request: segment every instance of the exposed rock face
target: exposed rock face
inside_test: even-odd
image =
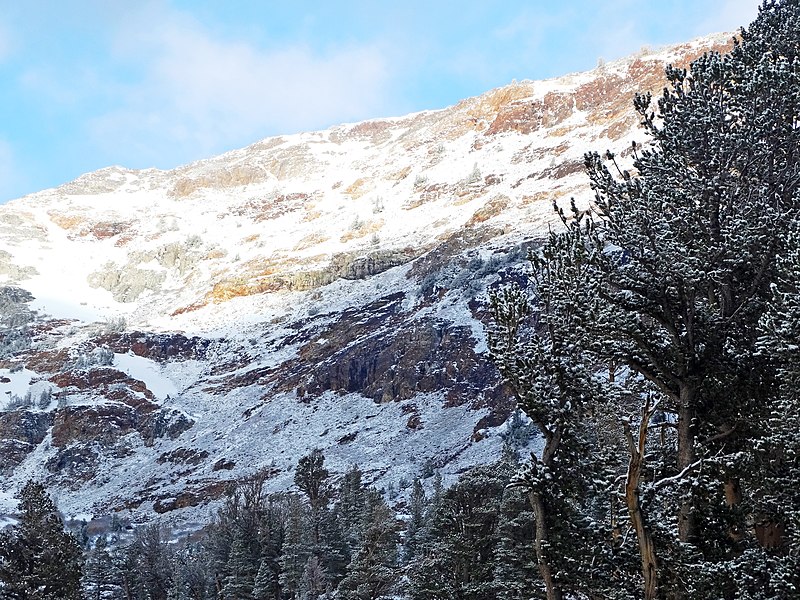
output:
[[[93,287],[98,287],[111,291],[115,301],[122,302],[133,302],[145,291],[158,291],[166,278],[167,273],[127,266],[119,269],[112,263],[107,263],[102,271],[89,275],[88,282]]]
[[[0,288],[0,324],[9,327],[17,327],[28,323],[33,320],[33,314],[27,306],[34,298],[31,294],[22,288],[5,286]]]
[[[122,354],[130,353],[159,362],[171,360],[203,360],[206,356],[207,351],[211,341],[198,336],[188,337],[181,333],[163,334],[133,331],[116,334],[106,334],[90,340],[93,347],[106,347],[114,352]]]
[[[575,103],[571,94],[550,93],[545,95],[541,100],[527,101],[519,101],[503,106],[484,135],[492,135],[512,131],[525,135],[532,133],[542,128],[552,127],[560,123],[572,114]]]
[[[219,304],[237,297],[284,291],[308,291],[323,287],[339,279],[359,280],[367,278],[411,261],[421,251],[411,248],[400,250],[373,251],[364,255],[353,253],[342,253],[332,256],[328,265],[323,268],[315,270],[302,270],[289,273],[273,273],[276,269],[274,265],[261,263],[253,264],[243,272],[238,272],[234,278],[223,280],[216,284],[204,300],[186,308],[179,309],[176,314],[199,309],[211,302]]]
[[[53,413],[39,412],[33,412],[25,410],[14,410],[16,411],[0,412],[0,473],[7,477],[24,459],[33,449],[43,441],[53,421]]]
[[[336,323],[300,348],[297,359],[284,364],[280,370],[268,378],[277,382],[278,389],[296,389],[299,397],[308,400],[327,391],[357,392],[378,402],[406,401],[418,394],[446,390],[446,401],[454,406],[469,402],[476,408],[489,405],[499,398],[499,377],[495,369],[483,358],[476,355],[470,328],[432,319],[416,319],[400,310],[404,296],[399,293],[358,309],[344,312]]]
[[[101,406],[83,406],[67,407],[56,412],[54,421],[53,434],[53,444],[58,448],[74,442],[97,442],[101,445],[110,446],[120,437],[134,430],[134,426],[138,421],[138,415],[136,409],[123,405],[116,404]]]

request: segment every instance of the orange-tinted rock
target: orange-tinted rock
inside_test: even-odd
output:
[[[616,105],[622,102],[626,107],[630,105],[632,94],[623,94],[622,89],[624,83],[623,79],[616,75],[601,75],[601,76],[577,88],[574,94],[575,106],[578,110],[585,111],[596,111],[602,108],[606,108],[610,105]]]
[[[531,133],[543,127],[550,127],[562,121],[572,114],[573,108],[573,99],[571,95],[562,93],[548,92],[542,100],[522,101],[503,106],[485,133],[487,135],[492,135],[504,132],[513,131],[526,135]]]
[[[90,226],[87,233],[90,234],[99,240],[107,239],[124,233],[133,223],[128,222],[97,222]]]
[[[183,491],[175,496],[156,498],[153,503],[153,509],[160,514],[183,508],[195,506],[206,503],[219,498],[229,489],[230,485],[227,481],[212,481],[204,484],[193,489]]]
[[[493,217],[498,215],[507,208],[511,200],[506,196],[499,195],[492,198],[482,207],[475,212],[465,225],[467,227],[473,227],[478,224],[486,221]]]
[[[543,171],[538,175],[537,179],[547,179],[554,180],[561,179],[576,173],[583,172],[585,168],[582,160],[567,160]]]

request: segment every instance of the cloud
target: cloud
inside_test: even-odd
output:
[[[89,125],[91,135],[101,145],[118,147],[122,144],[130,150],[116,154],[158,160],[163,152],[177,147],[179,160],[195,158],[254,141],[271,133],[290,133],[381,114],[389,100],[389,70],[381,48],[368,44],[333,48],[322,54],[301,43],[267,51],[251,43],[226,40],[179,13],[155,14],[150,12],[144,25],[139,21],[120,31],[114,50],[117,60],[128,63],[135,76],[131,82],[117,82],[118,106],[92,119]]]

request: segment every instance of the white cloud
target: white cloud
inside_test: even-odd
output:
[[[296,45],[268,51],[242,41],[230,41],[214,35],[191,20],[178,13],[156,14],[150,12],[121,31],[115,50],[118,60],[126,61],[140,72],[135,81],[116,92],[121,95],[115,108],[93,119],[90,124],[91,135],[101,144],[107,146],[127,145],[129,151],[115,154],[123,157],[144,156],[158,161],[163,153],[177,150],[177,161],[195,158],[247,143],[273,132],[284,133],[311,129],[382,113],[390,99],[388,91],[389,71],[381,49],[368,45],[336,48],[324,54],[315,53],[306,46]]]

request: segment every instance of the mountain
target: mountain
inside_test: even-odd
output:
[[[0,473],[0,516],[14,511],[14,494],[30,477],[47,481],[67,515],[105,525],[112,514],[137,524],[159,515],[187,528],[207,520],[229,483],[258,469],[267,470],[273,490],[290,486],[298,458],[319,447],[335,472],[359,463],[368,480],[391,496],[408,488],[413,477],[441,471],[447,483],[471,465],[490,461],[499,453],[515,402],[486,356],[487,289],[514,280],[525,282],[525,254],[555,225],[552,203],[592,197],[582,170],[585,151],[612,149],[627,165],[632,141],[645,142],[631,103],[634,93],[663,88],[665,64],[684,65],[707,50],[725,51],[730,42],[725,34],[635,56],[586,72],[546,81],[512,83],[446,109],[334,127],[325,131],[269,138],[245,148],[169,171],[107,168],[0,207]]]

